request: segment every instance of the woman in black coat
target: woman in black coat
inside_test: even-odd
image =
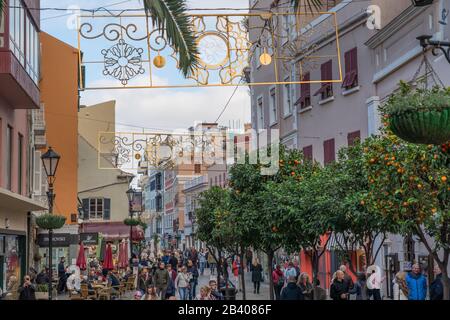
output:
[[[263,271],[262,266],[259,261],[259,259],[255,259],[251,267],[252,279],[252,281],[254,285],[254,294],[259,294],[260,292],[260,284],[263,279],[263,275],[262,273]]]

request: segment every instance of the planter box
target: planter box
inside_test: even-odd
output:
[[[48,300],[48,292],[35,292],[36,301],[37,300]]]

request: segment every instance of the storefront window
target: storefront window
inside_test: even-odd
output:
[[[18,236],[13,236],[7,235],[5,236],[0,236],[2,244],[1,244],[4,248],[3,264],[2,268],[3,272],[2,277],[2,286],[3,290],[7,291],[12,291],[17,290],[20,282],[21,272],[21,259],[19,253],[19,240]]]
[[[66,264],[70,264],[71,261],[68,260],[69,256],[69,248],[67,247],[59,247],[55,248],[52,248],[52,262],[53,272],[57,274],[57,267],[61,257],[65,257],[66,259]],[[48,248],[39,248],[39,252],[43,259],[41,259],[39,268],[41,270],[48,265]]]

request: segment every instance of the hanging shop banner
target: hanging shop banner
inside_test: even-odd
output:
[[[80,241],[82,241],[84,245],[97,245],[98,243],[98,237],[99,237],[98,233],[81,233],[80,236]]]
[[[55,247],[66,247],[70,245],[73,241],[72,240],[73,235],[63,233],[65,234],[53,234],[52,240],[52,246]],[[38,237],[38,245],[41,247],[48,247],[49,245],[49,235],[47,234],[39,234]]]

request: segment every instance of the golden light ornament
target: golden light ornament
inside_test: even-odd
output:
[[[264,49],[264,53],[262,54],[261,55],[259,59],[261,64],[266,66],[271,64],[272,62],[272,57],[269,53],[268,54],[266,49]]]
[[[263,20],[268,20],[272,18],[272,13],[270,12],[266,12],[268,13],[263,13],[260,15]]]
[[[162,56],[158,54],[159,55],[155,57],[153,61],[153,63],[155,67],[160,69],[164,67],[166,64],[166,59]]]

